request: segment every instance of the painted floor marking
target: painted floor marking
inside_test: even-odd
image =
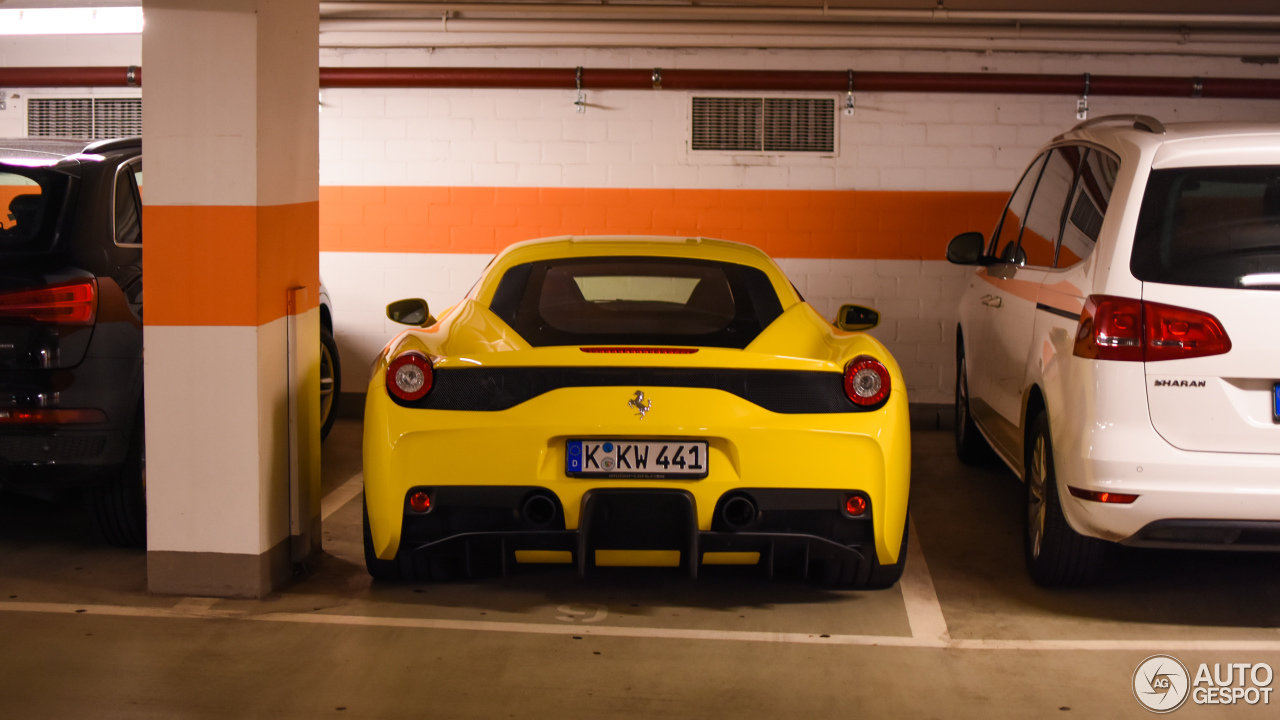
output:
[[[362,472],[351,477],[341,485],[333,490],[322,499],[321,512],[321,521],[326,520],[336,512],[359,495],[363,489],[363,476]]]
[[[921,546],[914,523],[909,528],[909,537],[906,566],[899,584],[913,638],[927,644],[945,647],[951,640],[944,616]]]
[[[185,597],[177,602],[173,607],[174,610],[186,613],[194,613],[198,614],[211,609],[216,603],[220,602],[221,598],[209,597]]]
[[[691,640],[702,640],[852,646],[878,646],[937,649],[1010,651],[1184,651],[1280,652],[1280,640],[1171,640],[1149,639],[1119,640],[940,640],[900,636],[838,635],[825,636],[813,633],[796,633],[705,630],[695,629],[568,625],[520,622],[478,621],[305,613],[268,613],[258,614],[229,610],[204,609],[180,603],[174,608],[0,601],[0,613],[36,613],[145,618],[233,620],[320,625],[556,635]]]

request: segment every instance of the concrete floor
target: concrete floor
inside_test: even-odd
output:
[[[1104,585],[1086,589],[1048,592],[1031,584],[1022,568],[1020,485],[1004,467],[966,468],[954,460],[949,433],[933,431],[915,435],[913,503],[914,542],[905,581],[885,592],[835,592],[791,582],[770,583],[743,568],[722,568],[693,583],[674,571],[614,570],[581,582],[571,570],[557,568],[500,579],[439,585],[373,585],[363,569],[360,544],[359,421],[341,420],[324,447],[325,551],[293,586],[262,601],[164,597],[146,593],[144,553],[103,547],[77,506],[0,493],[0,718],[557,718],[1148,717],[1131,692],[1134,669],[1150,654],[1172,653],[1194,672],[1199,663],[1266,663],[1280,667],[1280,556],[1124,551]],[[1192,717],[1275,717],[1272,706],[1195,706],[1189,703],[1177,712]]]

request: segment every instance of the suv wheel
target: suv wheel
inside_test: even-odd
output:
[[[140,422],[136,429],[131,451],[128,460],[104,482],[88,489],[86,496],[91,516],[95,526],[108,543],[116,546],[141,548],[146,546],[146,486],[145,431]]]
[[[1048,586],[1071,586],[1089,584],[1097,580],[1103,567],[1107,546],[1104,541],[1079,534],[1071,528],[1062,510],[1057,481],[1047,415],[1041,411],[1033,421],[1025,452],[1026,503],[1025,524],[1025,558],[1030,575],[1037,584]]]

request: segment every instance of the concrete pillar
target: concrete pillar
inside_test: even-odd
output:
[[[319,546],[318,73],[318,6],[315,0],[144,0],[144,159],[147,177],[144,216],[145,311],[144,315],[149,587],[159,593],[260,597],[288,580],[292,565]]]

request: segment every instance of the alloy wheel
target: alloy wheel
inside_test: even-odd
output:
[[[1038,434],[1034,437],[1031,460],[1026,474],[1027,490],[1027,531],[1032,557],[1038,558],[1041,553],[1045,530],[1047,503],[1046,493],[1047,477],[1047,463],[1046,442],[1043,434]]]

